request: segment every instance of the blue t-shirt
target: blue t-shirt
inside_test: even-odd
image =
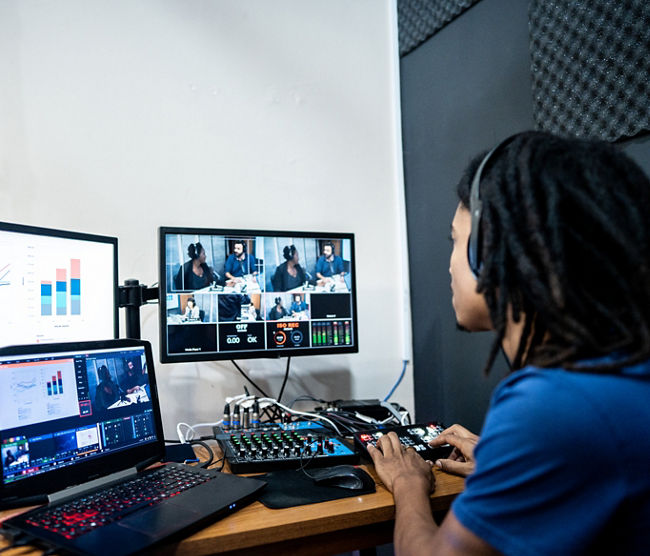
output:
[[[242,277],[246,274],[252,274],[255,270],[255,258],[247,253],[244,260],[240,261],[234,254],[230,254],[227,259],[225,265],[225,271],[235,277]]]
[[[324,255],[321,255],[318,260],[316,266],[316,272],[320,274],[325,277],[330,277],[336,274],[344,273],[344,267],[342,257],[335,255],[334,256],[332,261],[328,261]]]
[[[475,450],[476,469],[466,482],[466,489],[452,504],[453,512],[462,524],[493,547],[506,555],[607,554],[650,554],[650,361],[623,370],[622,374],[598,374],[528,367],[509,375],[495,390],[479,442]]]

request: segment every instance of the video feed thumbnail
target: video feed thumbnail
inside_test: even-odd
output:
[[[1,452],[2,462],[5,476],[13,473],[20,469],[28,467],[30,463],[29,454],[29,445],[25,436],[11,437],[3,440]]]
[[[237,293],[260,293],[261,289],[260,284],[264,284],[263,269],[263,260],[258,258],[261,252],[263,258],[263,238],[249,237],[231,237],[223,235],[203,234],[171,234],[166,236],[165,249],[167,292],[189,291]]]
[[[130,405],[134,403],[144,403],[150,401],[149,381],[144,355],[139,355],[132,357],[124,357],[118,354],[113,356],[106,356],[88,359],[86,364],[87,368],[87,378],[93,412],[100,415],[114,409]]]
[[[350,292],[350,263],[349,259],[350,243],[348,239],[338,239],[334,240],[317,238],[297,237],[292,238],[275,237],[266,239],[265,246],[266,276],[266,291],[282,292],[311,291],[322,293]]]
[[[261,294],[218,294],[219,322],[250,321],[262,320],[261,305]]]
[[[309,294],[301,293],[275,293],[265,295],[266,320],[272,321],[283,320],[307,320],[310,318],[309,301]]]

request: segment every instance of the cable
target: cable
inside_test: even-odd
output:
[[[253,380],[249,378],[246,374],[239,366],[236,362],[235,360],[230,360],[233,364],[246,380],[261,393],[264,397],[268,397],[268,394],[257,385]]]
[[[282,397],[287,381],[289,375],[291,358],[290,355],[287,359],[287,363],[283,382],[277,399],[278,403],[281,402]]]
[[[213,463],[214,457],[213,451],[207,443],[201,440],[194,440],[189,443],[192,445],[200,445],[206,450],[208,454],[208,458],[205,462],[199,463],[198,467],[202,468],[206,468]]]
[[[289,407],[293,407],[294,404],[300,401],[314,401],[325,404],[329,404],[330,403],[322,399],[320,399],[310,395],[301,395],[293,400],[289,403]]]
[[[379,404],[391,413],[400,424],[402,420],[402,415],[394,408],[392,404],[387,402],[388,401],[383,401]]]
[[[268,402],[278,406],[290,414],[294,414],[299,415],[310,417],[316,420],[324,421],[330,424],[339,436],[342,436],[341,432],[338,428],[334,422],[327,418],[317,414],[299,411],[288,407],[271,398],[265,397],[267,398],[261,398],[258,402]]]
[[[217,426],[223,423],[223,419],[213,423],[200,423],[192,425],[182,422],[178,423],[176,428],[178,437],[181,443],[186,443],[194,440],[196,434],[195,427],[204,426],[211,426],[209,427]],[[181,429],[181,425],[187,427],[187,434],[184,435]],[[197,439],[201,440],[202,438]]]
[[[403,360],[403,367],[400,375],[398,379],[388,394],[384,399],[383,401],[385,402],[389,400],[389,399],[392,395],[403,379],[405,375],[406,368],[408,363],[408,360]]]

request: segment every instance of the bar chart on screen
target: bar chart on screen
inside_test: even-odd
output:
[[[105,294],[114,291],[114,274],[112,264],[112,245],[52,237],[24,235],[28,239],[20,242],[7,238],[0,240],[0,305],[4,310],[0,325],[0,345],[65,341],[72,339],[81,340],[114,337],[113,325],[114,297]],[[98,315],[106,315],[105,321],[98,319]]]
[[[44,420],[74,416],[79,414],[79,409],[75,384],[75,374],[74,361],[70,359],[59,359],[44,363],[34,363],[28,362],[3,364],[3,371],[0,375],[0,388],[8,394],[0,410],[3,421],[11,427],[25,425]]]

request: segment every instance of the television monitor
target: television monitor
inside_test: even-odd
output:
[[[118,295],[117,238],[95,235],[0,222],[0,307],[4,308],[0,323],[0,346],[24,344],[116,339],[119,335],[118,312]]]
[[[355,274],[354,235],[350,233],[332,233],[183,228],[164,227],[159,229],[161,362],[176,362],[347,353],[358,352]]]

